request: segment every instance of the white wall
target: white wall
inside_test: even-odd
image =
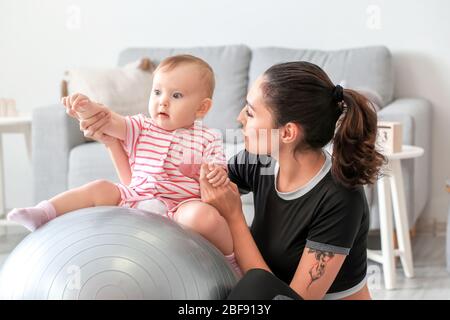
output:
[[[56,102],[59,95],[59,85],[64,70],[78,66],[115,66],[119,50],[131,46],[188,46],[233,44],[242,43],[251,46],[281,46],[299,48],[334,49],[385,44],[393,52],[396,77],[396,97],[425,97],[433,103],[432,199],[423,216],[425,222],[446,221],[448,195],[444,190],[444,180],[450,176],[450,148],[447,140],[450,135],[450,21],[446,15],[450,10],[450,2],[445,0],[414,1],[349,0],[343,1],[233,0],[220,1],[202,0],[158,0],[152,1],[70,0],[0,0],[0,96],[15,97],[21,111],[29,111],[34,107]],[[9,207],[31,204],[31,170],[27,161],[23,142],[16,136],[11,136],[5,145],[9,154],[6,160],[7,182],[7,203]]]

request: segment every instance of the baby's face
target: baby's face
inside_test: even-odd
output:
[[[149,103],[149,111],[150,115],[157,125],[166,130],[174,130],[180,128],[186,128],[191,127],[197,117],[202,115],[198,112],[204,105],[205,101],[210,101],[206,95],[205,85],[201,78],[201,73],[196,65],[185,64],[176,67],[170,71],[163,69],[156,72],[154,76],[152,91]]]

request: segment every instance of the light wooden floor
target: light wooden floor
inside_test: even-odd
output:
[[[415,277],[410,279],[405,277],[399,260],[397,260],[397,267],[396,271],[397,283],[397,288],[393,290],[385,290],[383,286],[383,278],[381,265],[373,262],[369,262],[368,271],[368,283],[373,299],[390,300],[404,299],[405,300],[450,300],[450,274],[446,269],[446,240],[445,235],[436,236],[431,234],[418,234],[412,241]],[[373,238],[373,242],[377,242]]]
[[[369,262],[368,271],[368,283],[373,299],[393,300],[397,299],[414,300],[429,300],[440,299],[450,300],[450,275],[446,270],[445,261],[445,236],[435,236],[431,234],[418,234],[412,241],[415,272],[415,277],[411,279],[405,278],[400,263],[397,263],[397,282],[398,288],[394,290],[385,290],[383,282],[382,267],[378,264],[373,262]],[[10,251],[20,242],[24,235],[10,235],[6,237],[0,234],[0,268]],[[369,246],[375,249],[379,244],[379,240],[377,236],[371,236],[369,239]]]

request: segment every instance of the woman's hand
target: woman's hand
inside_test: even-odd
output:
[[[200,170],[200,177],[199,181],[200,183],[201,199],[206,203],[210,204],[216,208],[227,221],[242,217],[242,204],[239,191],[237,187],[234,183],[230,182],[223,186],[215,187],[209,183],[207,176],[210,172],[207,164],[202,164]]]
[[[102,129],[106,126],[110,124],[111,118],[111,114],[108,109],[108,111],[100,111],[96,114],[86,119],[80,121],[80,129],[84,134],[85,137],[94,139],[105,144],[107,144],[116,138],[112,137],[103,133]]]
[[[90,101],[86,96],[75,94],[68,97],[63,97],[61,100],[66,109],[66,114],[80,121],[80,131],[82,131],[85,137],[98,141],[106,145],[110,144],[116,139],[103,133],[102,129],[110,123],[111,117],[111,111],[106,107],[100,104],[94,103],[89,103]],[[84,110],[80,112],[80,107],[88,108],[88,115]],[[83,113],[87,118],[82,117]]]
[[[206,175],[206,179],[207,177],[209,183],[214,187],[226,186],[230,181],[227,171],[222,166],[214,164],[208,164],[209,173]]]

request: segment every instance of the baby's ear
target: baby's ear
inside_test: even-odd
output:
[[[205,98],[197,110],[196,115],[197,118],[202,118],[207,114],[210,109],[212,105],[212,99],[208,98]]]

